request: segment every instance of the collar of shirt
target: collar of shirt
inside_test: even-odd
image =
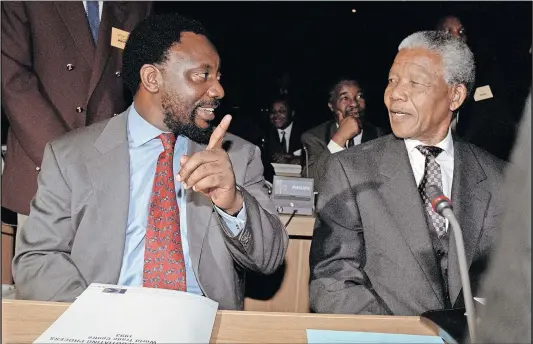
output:
[[[286,140],[289,140],[290,135],[292,130],[293,122],[292,122],[284,129],[277,129],[280,140],[281,140],[283,136],[282,131],[286,132],[285,133]]]
[[[137,112],[135,108],[134,102],[130,108],[128,119],[128,127],[130,143],[131,147],[138,147],[144,144],[157,137],[164,132],[154,126],[147,121]]]
[[[449,128],[447,136],[443,140],[434,146],[443,149],[443,152],[438,156],[436,160],[446,161],[447,160],[453,160],[454,156],[454,150],[453,141],[451,133],[451,128]],[[417,140],[411,139],[404,139],[404,142],[407,149],[409,155],[415,154],[423,156],[421,152],[415,148],[419,145],[427,145]]]

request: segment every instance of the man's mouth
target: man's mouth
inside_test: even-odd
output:
[[[401,110],[392,110],[390,111],[389,111],[392,117],[393,116],[395,118],[403,118],[407,116],[410,116],[411,114],[405,111]]]
[[[207,107],[198,107],[196,110],[196,114],[199,115],[200,119],[204,120],[205,121],[211,121],[215,118],[215,114],[214,113],[215,107],[209,107],[205,106]]]

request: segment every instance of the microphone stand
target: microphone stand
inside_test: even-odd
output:
[[[468,269],[462,232],[461,228],[453,212],[449,207],[442,210],[442,214],[449,222],[454,234],[455,238],[460,274],[463,290],[463,294],[467,316],[470,339],[470,343],[476,343],[476,316],[468,273]]]

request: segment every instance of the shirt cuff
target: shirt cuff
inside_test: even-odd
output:
[[[234,236],[238,235],[245,227],[246,221],[246,210],[244,200],[243,203],[243,207],[239,212],[236,217],[234,217],[226,213],[215,205],[213,206],[217,212],[222,218],[227,228]]]
[[[335,141],[331,140],[330,141],[327,146],[328,150],[333,154],[339,152],[343,150],[345,150],[345,148],[338,145]]]

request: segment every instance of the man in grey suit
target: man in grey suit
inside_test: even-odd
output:
[[[302,175],[314,178],[316,183],[321,174],[325,168],[325,161],[329,156],[345,149],[376,138],[385,134],[382,129],[374,126],[366,120],[365,116],[366,106],[366,102],[363,90],[358,81],[345,77],[341,77],[333,86],[330,91],[329,96],[328,106],[335,118],[323,123],[316,127],[309,130],[303,134],[301,138],[302,144],[308,152],[308,169],[305,165]]]
[[[221,309],[243,309],[245,271],[271,274],[282,264],[288,244],[288,236],[268,197],[258,147],[226,132],[232,116],[226,116],[214,131],[210,123],[214,118],[214,110],[225,93],[219,81],[220,60],[201,23],[173,14],[149,17],[135,28],[129,37],[123,54],[123,72],[125,82],[135,96],[130,108],[116,117],[73,132],[46,145],[37,193],[32,202],[29,218],[18,235],[13,268],[19,298],[58,301],[72,301],[92,282],[181,290],[206,296],[218,302]]]
[[[454,210],[462,226],[467,258],[475,297],[495,237],[499,228],[503,204],[501,187],[503,162],[471,144],[457,140],[451,134],[450,125],[453,115],[471,91],[475,76],[473,55],[465,43],[451,35],[441,32],[428,31],[412,34],[402,42],[390,71],[388,83],[384,96],[393,133],[363,144],[357,149],[343,151],[328,158],[323,179],[319,181],[317,215],[310,255],[310,306],[316,312],[333,313],[416,315],[428,310],[462,306],[461,285],[453,234],[446,220],[432,210],[427,197],[426,186],[438,185],[454,204]]]

